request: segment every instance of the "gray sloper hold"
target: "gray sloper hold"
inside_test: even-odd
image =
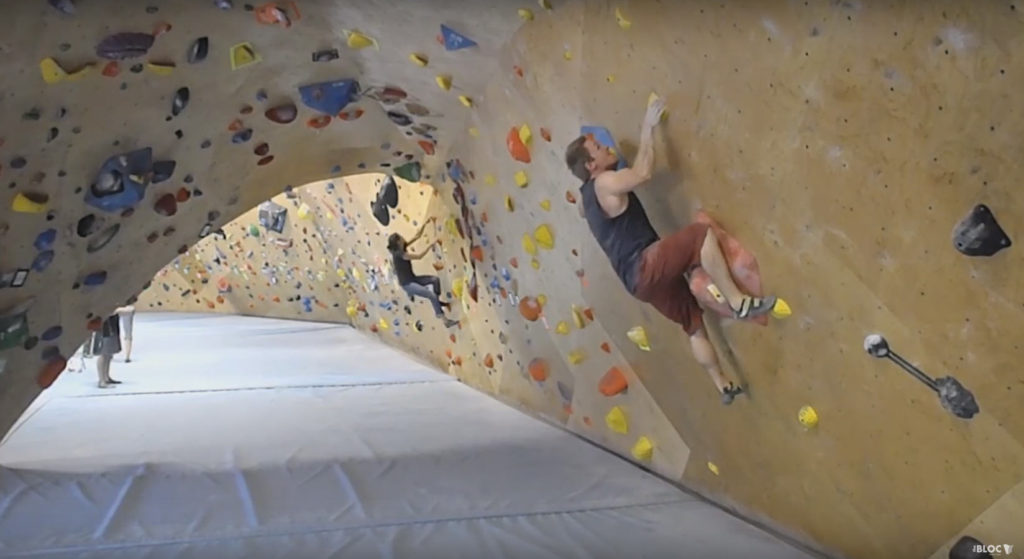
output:
[[[153,35],[146,33],[134,33],[130,32],[113,34],[103,39],[96,47],[96,54],[102,58],[113,60],[122,60],[144,56],[152,46],[155,39]]]
[[[190,100],[190,90],[186,87],[182,87],[177,90],[173,98],[171,111],[173,116],[178,116],[187,106]]]
[[[107,246],[119,232],[120,228],[120,224],[115,223],[91,239],[87,244],[87,253],[93,253],[98,252]]]
[[[209,41],[208,37],[200,37],[193,42],[189,50],[188,57],[188,62],[193,64],[204,61],[208,55],[209,49]]]
[[[953,243],[956,250],[968,256],[991,256],[1003,249],[1011,246],[1012,242],[996,220],[990,209],[985,204],[977,204],[971,212],[956,225],[953,232]]]

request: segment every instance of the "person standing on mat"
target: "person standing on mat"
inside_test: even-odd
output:
[[[418,253],[409,252],[409,246],[422,237],[426,224],[434,222],[436,218],[432,217],[425,222],[411,239],[407,240],[397,233],[392,233],[388,239],[388,250],[391,255],[396,278],[403,289],[414,301],[417,296],[425,298],[430,301],[436,317],[443,319],[446,328],[458,325],[458,321],[449,318],[444,315],[443,308],[450,308],[450,304],[439,300],[441,292],[439,277],[431,275],[415,275],[412,269],[412,261],[422,259],[438,241],[436,240]]]
[[[124,334],[125,356],[125,363],[130,363],[133,344],[133,325],[135,313],[135,308],[132,304],[127,306],[120,307],[115,310],[115,314],[119,315]]]
[[[653,164],[653,132],[663,113],[664,105],[662,100],[652,96],[642,126],[638,154],[632,166],[616,169],[620,158],[607,146],[602,146],[590,135],[580,136],[568,145],[565,156],[567,167],[582,182],[580,212],[628,292],[636,298],[652,305],[663,315],[682,326],[688,336],[694,356],[711,377],[727,406],[744,390],[723,375],[715,349],[708,337],[702,319],[703,311],[689,288],[687,275],[698,267],[704,267],[738,319],[764,315],[772,310],[777,299],[773,297],[757,298],[745,294],[735,285],[714,230],[705,224],[693,223],[662,239],[653,228],[639,199],[633,191],[651,179]]]
[[[93,334],[93,354],[98,355],[97,362],[98,384],[99,388],[107,388],[113,385],[121,384],[121,381],[115,380],[110,377],[110,368],[113,355],[121,351],[120,330],[120,319],[118,314],[114,313],[106,318],[103,322],[100,331]]]

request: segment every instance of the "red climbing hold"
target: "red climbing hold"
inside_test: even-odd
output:
[[[603,351],[607,353],[611,353],[611,347],[609,343],[607,342],[603,342],[600,346]]]
[[[540,130],[540,134],[544,140],[549,142],[552,140],[550,131],[546,128],[541,126]]]
[[[269,152],[269,145],[264,142],[256,146],[254,153],[258,156],[266,156]]]
[[[66,367],[68,361],[63,356],[58,355],[51,359],[42,367],[37,376],[37,384],[44,389],[49,388],[56,380]]]
[[[331,115],[321,115],[321,116],[310,118],[307,122],[307,126],[316,129],[321,129],[329,125],[332,119]]]
[[[512,158],[523,163],[531,163],[531,157],[528,149],[520,137],[518,128],[512,127],[508,133],[506,141],[508,151]]]
[[[119,75],[120,71],[119,65],[117,61],[109,61],[104,67],[102,71],[102,75],[108,77],[116,77]]]
[[[435,152],[433,143],[426,140],[418,140],[418,144],[424,151],[428,155],[433,155]]]
[[[269,155],[265,157],[264,157],[257,162],[257,166],[262,166],[266,165],[270,163],[274,160],[274,156],[273,155]]]
[[[364,110],[360,108],[356,108],[356,109],[348,111],[344,111],[340,112],[337,116],[341,119],[346,121],[350,121],[355,120],[359,118],[364,114]]]
[[[168,193],[159,198],[154,205],[154,211],[159,214],[166,217],[170,217],[175,215],[177,211],[177,202],[176,197],[172,194]]]
[[[531,378],[539,382],[543,382],[548,378],[549,372],[549,368],[547,362],[541,358],[535,358],[528,364],[528,370]]]
[[[176,201],[179,203],[183,203],[188,201],[191,197],[191,193],[187,188],[182,187],[177,191],[176,196]]]
[[[473,246],[471,249],[471,255],[473,259],[479,262],[483,262],[484,258],[484,252],[480,246]]]

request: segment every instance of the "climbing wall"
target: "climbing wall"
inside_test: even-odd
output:
[[[1024,7],[1015,3],[705,2],[338,2],[309,0],[248,5],[238,1],[54,1],[7,5],[4,110],[0,117],[0,181],[9,186],[0,219],[0,427],[6,428],[54,378],[97,320],[128,300],[149,308],[216,311],[346,322],[433,362],[468,384],[547,419],[817,547],[851,557],[941,557],[964,534],[990,544],[1018,544],[1024,508],[1024,416],[1019,407],[1024,352],[1013,334],[1024,327],[1022,260],[1016,241],[1024,203],[1014,190],[1024,173],[1017,161],[1024,120],[1014,101],[1024,83]],[[679,328],[626,294],[578,213],[578,184],[562,163],[565,145],[590,126],[632,157],[649,92],[665,99],[669,113],[656,134],[656,175],[637,193],[663,235],[690,222],[703,210],[758,258],[763,289],[787,299],[793,315],[760,323],[705,316],[727,373],[747,386],[747,393],[724,407]],[[426,236],[441,242],[416,269],[438,274],[458,325],[446,330],[423,301],[410,301],[395,283],[383,244],[389,232],[410,233],[432,216]],[[383,223],[373,208],[386,176],[396,177],[400,200]],[[261,209],[286,212],[281,225],[262,219]]]

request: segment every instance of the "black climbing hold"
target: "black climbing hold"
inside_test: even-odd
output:
[[[207,221],[210,222],[216,222],[222,214],[217,210],[212,210],[208,212],[207,217]]]
[[[58,338],[62,335],[63,331],[62,326],[56,325],[51,327],[44,331],[41,335],[41,339],[44,341],[52,341]]]
[[[194,182],[194,178],[191,174],[187,174],[182,181],[186,183],[186,184],[190,184]]]
[[[325,49],[313,52],[312,57],[312,62],[322,62],[335,60],[341,57],[337,48],[332,48],[330,49]]]
[[[76,126],[72,128],[72,132],[75,134],[79,134],[81,131],[82,130],[80,126]]]
[[[110,35],[102,40],[96,47],[96,54],[102,58],[113,60],[122,60],[144,56],[153,45],[155,38],[152,34],[128,32]]]
[[[209,41],[208,37],[200,37],[193,42],[189,50],[188,57],[188,62],[193,64],[204,61],[208,55],[209,49]]]
[[[55,254],[52,250],[47,250],[42,252],[38,253],[32,264],[32,269],[38,272],[44,271],[53,261]]]
[[[19,169],[24,168],[27,164],[25,157],[17,156],[10,161],[10,166],[14,169]]]
[[[38,121],[41,117],[41,113],[39,109],[34,107],[22,115],[23,120]]]
[[[251,138],[253,133],[252,129],[244,129],[232,135],[232,143],[237,144],[248,142]]]
[[[175,136],[179,139],[183,138],[183,131],[179,129],[174,132]]]
[[[396,124],[400,126],[406,126],[412,124],[412,119],[408,116],[402,113],[394,111],[388,111],[387,115],[390,120]]]
[[[153,174],[152,179],[152,184],[158,184],[167,180],[170,179],[173,174],[176,167],[176,162],[172,160],[168,161],[158,161],[153,163],[152,170]]]
[[[192,193],[193,197],[200,197],[204,195],[203,191],[198,188],[193,188]]]
[[[127,84],[126,82],[122,82],[120,85],[120,89],[122,90],[126,90],[127,88]]]
[[[24,339],[23,348],[26,350],[30,350],[37,346],[39,339],[37,336],[30,336]]]
[[[212,146],[212,142],[208,139],[205,139],[200,145],[201,149],[207,149]]]
[[[190,90],[186,87],[182,87],[177,90],[172,101],[172,116],[178,116],[188,105],[190,98]]]
[[[66,51],[70,50],[72,44],[64,42],[58,45],[58,49],[62,52],[66,52]]]
[[[63,170],[59,170],[57,174],[58,177],[65,177],[67,173]]]
[[[64,118],[67,114],[67,109],[64,107],[60,107],[57,112],[57,119],[59,120]]]
[[[385,178],[378,195],[378,198],[382,200],[385,204],[392,208],[396,208],[398,205],[398,188],[393,176],[390,175]]]
[[[58,137],[59,133],[59,129],[55,127],[51,127],[47,133],[46,142],[49,143]]]
[[[996,220],[990,209],[982,203],[972,209],[971,213],[958,223],[954,229],[953,236],[953,244],[957,251],[969,256],[991,256],[1003,249],[1011,246],[1012,242]]]
[[[256,95],[256,99],[261,102],[266,101],[268,97],[268,96],[267,92],[263,89],[261,89],[257,91]]]
[[[73,0],[49,0],[49,4],[54,8],[63,13],[67,15],[73,15],[75,12],[75,6]]]
[[[98,231],[101,224],[94,214],[89,214],[79,219],[76,229],[78,236],[84,238],[89,236]]]
[[[383,203],[383,200],[379,197],[370,205],[372,214],[382,226],[388,226],[390,222],[390,214],[387,205]]]
[[[144,68],[144,66],[140,63],[138,63],[133,65],[129,68],[130,72],[138,74],[143,72]]]
[[[151,14],[157,13],[160,7],[156,6],[152,6],[152,5],[146,7],[146,13]]]
[[[120,228],[120,224],[115,223],[101,232],[101,233],[89,240],[87,244],[87,253],[93,253],[98,252],[108,245],[119,232]]]

